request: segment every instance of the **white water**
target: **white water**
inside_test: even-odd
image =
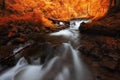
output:
[[[70,72],[68,68],[66,67],[64,67],[62,71],[63,72],[61,72],[56,76],[54,80],[70,80]]]
[[[21,69],[27,65],[27,63],[25,59],[23,58],[21,58],[18,62],[15,67],[12,68],[6,72],[4,74],[0,75],[0,80],[13,80],[14,77],[16,73],[20,71]]]
[[[74,30],[79,29],[80,25],[82,22],[87,23],[92,21],[90,20],[71,20],[70,23],[70,29],[76,29]]]
[[[47,66],[47,68],[46,66],[43,70],[42,67],[44,66],[40,65],[31,65],[27,66],[15,75],[14,80],[42,80],[42,78],[46,75],[47,71],[48,73],[49,71],[52,67],[54,63],[58,58],[59,57],[56,57],[51,60],[50,61]]]
[[[81,60],[79,50],[78,52],[77,47],[76,49],[79,40],[78,37],[79,37],[78,28],[79,27],[81,22],[84,22],[82,21],[71,21],[71,25],[69,29],[62,30],[58,32],[54,33],[51,33],[50,36],[62,36],[69,40],[68,43],[64,43],[59,47],[57,47],[57,52],[61,55],[57,55],[50,60],[50,61],[45,64],[41,65],[28,65],[25,59],[23,58],[20,59],[16,65],[16,66],[2,74],[0,77],[0,80],[93,80],[88,69],[85,65],[83,61]],[[75,47],[72,45],[73,43],[75,46]]]

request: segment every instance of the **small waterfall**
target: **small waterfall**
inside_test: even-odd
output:
[[[0,80],[93,80],[92,78],[92,74],[91,76],[89,70],[86,66],[82,60],[81,60],[79,51],[77,49],[79,46],[79,35],[80,37],[78,30],[77,30],[80,25],[83,21],[71,21],[70,23],[70,27],[69,29],[61,30],[61,31],[49,34],[49,36],[59,37],[57,36],[59,36],[68,41],[66,41],[61,44],[54,49],[54,51],[56,54],[51,60],[42,65],[29,65],[24,58],[21,58],[16,65],[16,66],[9,70],[5,72],[0,76]]]
[[[68,68],[66,67],[64,67],[62,71],[63,72],[61,72],[56,76],[54,80],[70,80],[70,72]]]
[[[93,80],[92,75],[91,75],[89,70],[84,63],[80,58],[79,51],[78,50],[73,48],[71,45],[72,44],[67,43],[63,43],[64,47],[67,51],[64,51],[67,53],[62,55],[68,55],[63,57],[66,57],[63,59],[71,59],[67,56],[70,55],[72,58],[72,62],[71,60],[70,63],[69,62],[69,61],[65,62],[65,64],[72,64],[73,64],[72,69],[73,67],[73,71],[71,71],[71,68],[70,70],[68,65],[65,65],[68,67],[63,67],[63,71],[61,71],[55,79],[56,80]],[[74,73],[71,73],[72,72]]]
[[[90,20],[71,20],[70,23],[70,29],[78,30],[80,26],[80,25],[82,22],[87,23],[92,21]]]
[[[15,76],[14,80],[42,80],[42,79],[49,71],[52,67],[54,63],[58,58],[59,57],[56,57],[51,60],[50,61],[46,67],[45,68],[41,68],[44,66],[42,65],[31,65],[27,66],[15,75]]]
[[[74,72],[75,72],[75,80],[81,80],[81,77],[83,77],[81,76],[81,72],[84,72],[82,70],[84,69],[83,65],[79,57],[79,55],[78,55],[78,51],[72,48],[72,46],[69,44],[66,43],[66,45],[64,46],[69,47],[71,52],[71,54],[73,59],[73,68],[74,68]],[[67,45],[67,46],[66,46]],[[82,80],[83,80],[83,79]]]
[[[12,68],[6,71],[4,74],[0,75],[0,80],[13,80],[14,75],[21,70],[27,65],[28,65],[27,61],[22,57],[18,62],[15,67]]]

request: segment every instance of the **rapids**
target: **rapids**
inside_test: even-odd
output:
[[[78,51],[79,43],[79,37],[80,37],[78,29],[82,21],[83,22],[88,22],[83,20],[81,21],[77,20],[76,22],[75,20],[70,22],[70,28],[53,33],[49,34],[49,36],[53,36],[55,37],[60,36],[65,38],[66,40],[67,38],[67,42],[63,42],[63,43],[56,47],[55,52],[57,53],[53,58],[41,65],[40,64],[36,65],[32,65],[28,64],[25,58],[23,57],[20,59],[14,67],[6,71],[2,74],[0,76],[0,80],[93,80],[93,78],[90,71],[87,67],[85,63],[82,60],[80,56],[80,52]]]

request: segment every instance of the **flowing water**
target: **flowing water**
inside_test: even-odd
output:
[[[60,36],[68,40],[62,43],[53,50],[57,53],[53,58],[41,65],[29,65],[23,56],[14,67],[8,70],[1,75],[0,76],[0,80],[93,80],[93,78],[90,71],[89,70],[81,59],[80,56],[80,52],[77,50],[80,44],[79,43],[79,37],[80,37],[78,29],[82,21],[71,21],[70,23],[70,27],[69,29],[61,30],[61,31],[49,34],[49,36],[53,36],[56,37]],[[62,25],[64,25],[63,22]]]

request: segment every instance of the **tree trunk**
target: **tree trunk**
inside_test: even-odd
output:
[[[109,13],[112,7],[113,1],[114,0],[108,0],[110,1],[109,5],[108,12]]]
[[[109,8],[110,8],[111,10],[112,6],[114,0],[110,0]]]
[[[1,0],[0,3],[0,9],[3,10],[5,9],[5,0]]]
[[[115,4],[116,2],[115,6],[119,8],[120,8],[120,0],[115,0]]]

